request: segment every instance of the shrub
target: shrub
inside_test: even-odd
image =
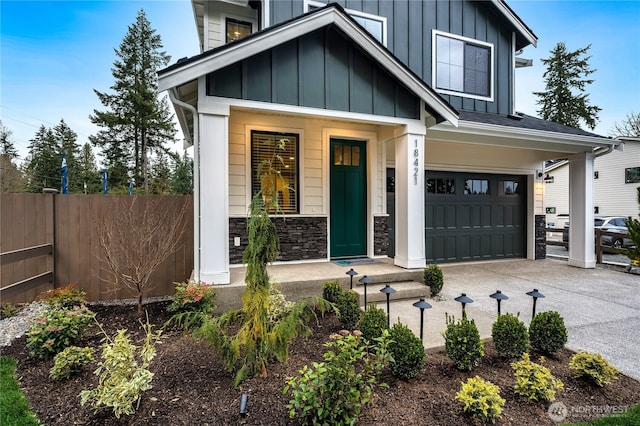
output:
[[[443,274],[441,268],[436,264],[431,264],[424,268],[423,274],[424,284],[430,287],[430,292],[432,297],[439,294],[443,287]]]
[[[544,353],[553,353],[558,351],[563,348],[567,341],[567,331],[563,319],[558,312],[554,311],[537,313],[532,320],[529,327],[529,335],[531,346]]]
[[[464,404],[464,412],[472,415],[484,423],[489,422],[494,423],[497,418],[501,415],[505,400],[500,397],[500,388],[496,385],[477,376],[470,378],[462,385],[461,389],[456,395],[456,399]]]
[[[425,351],[421,340],[405,325],[398,322],[391,328],[390,335],[389,350],[393,359],[389,365],[394,376],[404,379],[410,379],[416,376],[424,365],[425,361]]]
[[[75,283],[71,283],[66,286],[46,291],[39,295],[38,299],[43,301],[52,307],[67,308],[72,308],[75,306],[79,306],[85,303],[86,290],[76,288],[78,284],[76,281]]]
[[[388,320],[387,315],[384,310],[376,307],[375,304],[371,304],[361,317],[358,328],[361,331],[364,338],[369,341],[373,341],[373,339],[381,337],[383,330],[388,329]]]
[[[515,373],[516,383],[514,387],[515,393],[526,397],[531,401],[536,401],[540,400],[549,401],[554,401],[556,390],[561,390],[564,386],[562,382],[551,374],[550,370],[542,365],[544,361],[544,357],[540,357],[540,365],[530,360],[529,354],[525,353],[520,361],[511,363],[511,366]]]
[[[271,284],[269,291],[268,316],[268,320],[273,323],[277,322],[279,321],[290,313],[295,303],[290,301],[287,301],[285,297],[279,290],[275,285]]]
[[[291,391],[292,398],[287,405],[291,419],[300,416],[305,424],[325,424],[330,425],[355,424],[362,412],[362,408],[373,399],[375,385],[387,386],[383,383],[379,383],[380,375],[389,359],[388,345],[389,331],[384,331],[382,337],[370,343],[356,335],[345,331],[343,335],[333,335],[331,341],[324,344],[329,349],[324,355],[324,362],[314,362],[312,367],[305,366],[298,372],[300,376],[289,379],[282,393],[286,394]]]
[[[82,348],[75,346],[71,346],[64,349],[54,357],[54,365],[50,371],[50,377],[57,380],[70,378],[69,377],[74,373],[80,372],[85,365],[93,360],[94,349],[88,347]]]
[[[618,369],[609,363],[602,355],[585,352],[578,352],[571,358],[569,366],[574,374],[574,378],[585,378],[594,382],[601,387],[617,379]]]
[[[111,407],[117,419],[123,414],[132,415],[135,411],[133,404],[141,398],[141,393],[151,388],[151,383],[153,375],[148,368],[156,354],[155,345],[160,342],[161,331],[153,332],[152,327],[148,321],[142,326],[145,333],[145,340],[139,351],[137,347],[131,343],[126,329],[118,330],[113,340],[106,336],[107,343],[103,344],[102,359],[95,374],[99,376],[99,384],[95,389],[82,391],[80,395],[82,407],[89,401],[96,412],[103,407]]]
[[[504,358],[508,360],[512,360],[520,358],[522,354],[528,352],[529,346],[529,335],[525,324],[515,316],[510,314],[505,314],[499,316],[492,326],[492,336],[497,352]]]
[[[16,316],[22,309],[22,307],[20,306],[9,303],[0,306],[0,319],[8,318]]]
[[[197,282],[190,282],[186,283],[174,283],[176,288],[175,293],[171,298],[172,302],[166,309],[170,312],[182,312],[186,311],[210,313],[215,309],[215,293],[212,286],[205,283]]]
[[[326,300],[331,303],[337,304],[339,300],[340,296],[343,292],[343,290],[337,280],[335,281],[328,281],[324,283],[322,297]]]
[[[52,307],[36,318],[32,324],[30,329],[27,333],[28,339],[27,344],[30,356],[43,359],[47,359],[52,357],[77,341],[85,330],[88,324],[95,316],[85,305],[80,306],[76,306],[71,309],[65,309]]]
[[[353,290],[343,291],[337,302],[338,312],[339,310],[338,318],[340,325],[343,329],[351,330],[355,329],[359,322],[361,314],[358,295]]]
[[[445,351],[448,357],[454,361],[457,369],[465,371],[469,371],[476,367],[484,355],[484,344],[481,339],[475,322],[464,317],[456,323],[454,316],[446,316],[447,327],[443,335],[445,339]]]

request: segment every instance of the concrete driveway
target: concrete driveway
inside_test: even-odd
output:
[[[625,374],[640,381],[640,276],[601,267],[594,269],[582,269],[568,266],[564,261],[548,259],[534,261],[524,260],[448,265],[442,265],[445,283],[442,294],[451,300],[464,292],[475,301],[466,308],[469,318],[479,318],[478,325],[484,338],[490,336],[490,323],[487,329],[487,320],[494,321],[497,314],[497,302],[488,296],[499,289],[510,298],[502,302],[501,311],[515,314],[520,313],[520,317],[528,326],[532,313],[532,298],[525,294],[536,288],[546,297],[537,301],[536,312],[556,310],[563,316],[568,330],[568,347],[573,350],[583,350],[600,353]]]

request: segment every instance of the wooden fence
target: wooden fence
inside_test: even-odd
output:
[[[160,296],[174,294],[174,282],[188,279],[193,269],[193,200],[192,196],[135,196],[62,194],[0,194],[0,254],[45,244],[53,244],[53,256],[41,256],[4,264],[0,268],[0,289],[47,271],[55,270],[54,287],[61,287],[76,281],[79,287],[85,290],[89,301],[121,299],[135,297],[135,292],[121,286],[116,286],[104,260],[98,237],[95,211],[114,212],[104,216],[118,222],[118,211],[123,203],[129,203],[140,197],[144,197],[158,202],[164,208],[179,211],[187,204],[184,219],[186,227],[176,249],[156,270],[152,277],[153,286],[144,296]],[[2,302],[20,303],[34,300],[38,294],[51,287],[46,284],[19,293],[14,290],[6,298],[2,293]]]

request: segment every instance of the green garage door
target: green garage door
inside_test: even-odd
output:
[[[526,176],[467,173],[439,172],[425,171],[425,218],[426,254],[428,263],[458,262],[476,260],[526,257]]]

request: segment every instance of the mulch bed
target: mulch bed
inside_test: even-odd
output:
[[[84,372],[65,381],[54,381],[48,377],[53,361],[40,361],[29,358],[25,349],[26,337],[19,338],[9,347],[3,349],[1,354],[14,357],[18,360],[17,378],[37,417],[46,425],[230,425],[237,424],[260,425],[293,425],[301,423],[299,419],[290,420],[286,406],[290,397],[282,392],[286,380],[304,366],[322,360],[323,343],[340,328],[335,317],[330,315],[313,324],[313,336],[296,340],[292,345],[288,362],[270,365],[268,378],[257,377],[246,381],[237,388],[233,388],[233,374],[226,371],[218,354],[210,347],[175,329],[166,331],[153,364],[153,388],[145,393],[135,414],[117,419],[106,409],[96,413],[88,406],[80,407],[79,392],[97,386],[97,378],[92,372],[98,366],[96,362],[86,367]],[[548,414],[549,402],[530,403],[513,392],[514,377],[511,367],[497,355],[491,342],[486,342],[486,355],[479,366],[471,372],[458,372],[442,350],[428,353],[426,365],[417,378],[407,381],[395,379],[389,372],[383,378],[390,388],[380,388],[374,401],[358,425],[459,425],[478,424],[473,419],[463,414],[461,404],[455,400],[455,394],[466,379],[478,375],[500,386],[501,396],[507,400],[497,425],[554,425]],[[596,417],[609,408],[630,407],[640,402],[640,383],[624,375],[606,387],[600,388],[585,381],[573,379],[568,366],[572,352],[564,350],[544,362],[555,376],[564,382],[565,388],[557,394],[557,400],[569,408],[569,421],[587,421]],[[110,336],[119,328],[128,328],[133,336],[141,337],[135,306],[90,306]],[[154,303],[146,306],[151,322],[160,326],[169,318],[165,303]],[[79,345],[95,347],[98,360],[102,336],[94,326]],[[241,394],[248,394],[247,416],[242,417],[238,414]],[[531,358],[537,362],[539,355],[533,352]]]

